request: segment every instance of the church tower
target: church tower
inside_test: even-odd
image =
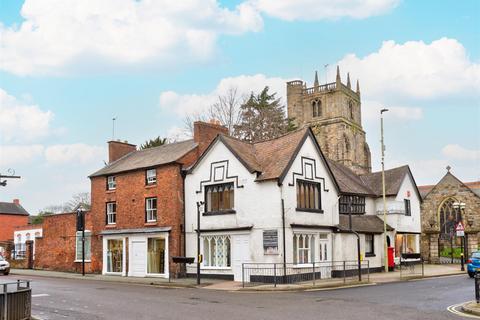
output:
[[[315,134],[324,155],[330,159],[337,161],[352,169],[356,174],[365,174],[371,172],[371,156],[369,147],[366,141],[366,136],[361,124],[361,104],[359,83],[357,79],[355,92],[351,87],[350,77],[347,73],[347,84],[342,84],[338,65],[337,67],[336,82],[319,85],[317,72],[316,74],[313,87],[307,88],[305,83],[301,80],[287,81],[287,110],[289,118],[293,118],[295,123],[300,127],[305,126],[310,126]]]

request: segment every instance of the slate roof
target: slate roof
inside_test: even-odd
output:
[[[90,175],[91,177],[107,175],[144,168],[152,167],[164,164],[175,162],[189,152],[197,147],[197,143],[195,143],[193,139],[167,144],[160,146],[132,152],[109,164],[103,168]]]
[[[376,196],[375,192],[357,175],[351,170],[345,166],[335,161],[328,159],[328,163],[339,186],[342,193],[362,195],[369,195]]]
[[[254,143],[249,143],[227,136],[220,136],[221,140],[247,168],[251,172],[256,172],[259,174],[256,180],[261,181],[276,179],[281,178],[293,158],[301,145],[301,142],[305,139],[309,132],[310,128],[303,128],[277,138]]]
[[[475,181],[471,182],[465,182],[464,185],[466,186],[473,192],[478,196],[480,197],[480,181]],[[421,186],[418,186],[419,191],[423,199],[425,196],[437,185],[425,185]]]
[[[0,215],[3,214],[20,215],[24,215],[28,216],[29,214],[21,205],[9,202],[0,202]]]
[[[383,233],[384,228],[384,224],[382,219],[375,215],[352,215],[352,229],[359,233]],[[342,231],[349,231],[349,215],[339,214],[339,223],[337,227]],[[387,224],[387,231],[395,230]]]
[[[387,170],[385,170],[385,182],[386,192],[385,192],[387,196],[397,195],[403,181],[403,179],[409,172],[409,167],[407,165]],[[363,182],[378,195],[383,195],[382,186],[382,172],[375,172],[369,174],[361,175],[360,177]]]

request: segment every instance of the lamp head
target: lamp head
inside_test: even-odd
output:
[[[382,109],[381,109],[380,113],[383,114],[385,112],[389,111],[389,109],[384,108]]]

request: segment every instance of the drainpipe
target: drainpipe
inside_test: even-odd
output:
[[[285,221],[285,212],[284,201],[283,196],[281,200],[282,218],[282,223],[283,241],[283,264],[284,274],[283,272],[284,278],[286,275],[286,240]]]
[[[353,230],[352,225],[352,216],[351,211],[353,210],[349,210],[349,232],[355,234],[357,238],[357,254],[358,268],[359,272],[358,277],[360,282],[362,281],[361,272],[361,261],[360,242],[360,238],[359,234],[355,231]]]

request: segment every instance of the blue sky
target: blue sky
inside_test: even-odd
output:
[[[22,1],[0,0],[0,173],[12,168],[23,177],[1,189],[1,202],[19,198],[28,211],[34,213],[46,206],[68,201],[73,193],[90,190],[87,175],[101,167],[106,157],[106,141],[111,138],[111,117],[116,116],[117,137],[138,144],[157,135],[174,137],[183,126],[183,117],[205,108],[219,94],[233,86],[246,93],[269,84],[282,98],[285,94],[285,81],[300,78],[311,84],[315,70],[319,71],[320,82],[325,81],[325,64],[330,64],[326,74],[328,82],[334,78],[335,65],[339,63],[344,80],[348,70],[353,80],[359,78],[362,92],[363,124],[371,148],[374,169],[379,169],[379,107],[386,106],[392,110],[386,118],[387,167],[409,163],[419,185],[435,183],[444,175],[446,165],[452,165],[452,172],[465,181],[480,180],[480,1],[414,1],[380,0],[374,3],[365,1],[260,0],[223,2],[193,0],[179,4],[130,0],[80,1]]]

